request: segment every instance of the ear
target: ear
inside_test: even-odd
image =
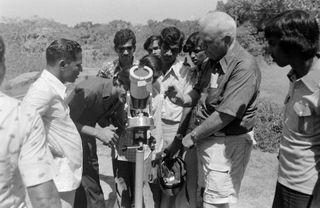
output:
[[[232,43],[233,39],[231,36],[227,35],[223,38],[223,40],[225,44],[225,45],[229,47]]]
[[[58,62],[59,68],[64,68],[66,63],[64,60],[61,60]]]

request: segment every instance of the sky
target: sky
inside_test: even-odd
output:
[[[0,17],[29,19],[35,16],[54,20],[58,22],[73,26],[78,23],[87,21],[91,21],[94,23],[107,23],[113,20],[120,19],[131,22],[133,24],[145,24],[150,19],[156,20],[160,21],[167,18],[172,18],[182,20],[193,20],[198,19],[210,10],[214,10],[218,0],[0,0]]]

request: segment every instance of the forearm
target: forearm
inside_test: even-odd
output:
[[[222,113],[215,111],[200,125],[193,130],[194,133],[195,131],[195,138],[196,136],[197,140],[200,140],[209,136],[221,130],[222,129],[231,122],[234,118],[234,117],[227,114]]]
[[[34,208],[61,208],[61,204],[59,194],[53,181],[51,180],[52,181],[45,182],[35,186],[29,187],[27,187],[27,189],[31,203]]]
[[[80,133],[95,137],[97,137],[97,135],[98,133],[96,128],[94,127],[89,126],[87,125],[83,125],[79,123],[76,123],[76,126],[78,130]]]

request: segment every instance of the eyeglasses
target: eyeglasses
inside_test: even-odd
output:
[[[125,51],[131,52],[133,50],[133,46],[129,46],[125,47],[120,46],[119,48],[118,46],[118,50],[122,53]]]

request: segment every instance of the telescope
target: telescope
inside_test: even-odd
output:
[[[152,103],[152,88],[153,70],[146,66],[133,66],[129,72],[130,84],[130,88],[127,94],[126,100],[127,104],[127,119],[126,130],[133,131],[133,141],[135,146],[127,147],[123,148],[123,151],[130,149],[135,149],[136,151],[135,183],[135,208],[143,208],[143,198],[142,194],[144,173],[144,156],[146,144],[149,144],[147,131],[154,128],[154,121],[151,115]]]

